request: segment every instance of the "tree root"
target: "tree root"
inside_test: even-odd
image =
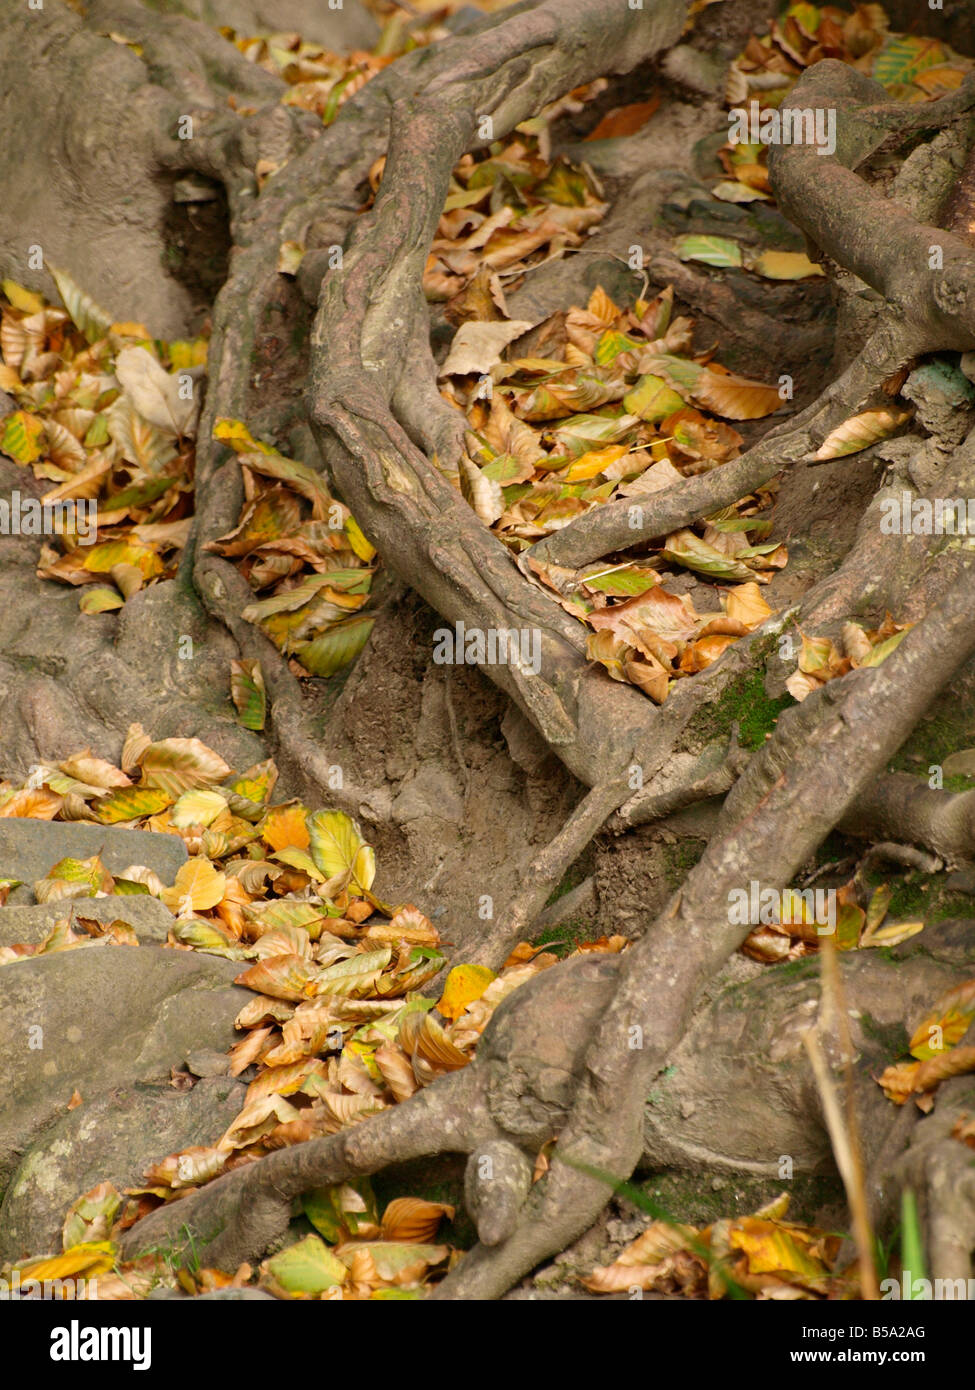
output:
[[[743,766],[735,744],[694,733],[694,713],[754,667],[790,614],[781,614],[654,710],[635,689],[610,682],[586,661],[581,627],[526,578],[453,487],[462,427],[438,395],[420,281],[453,166],[462,154],[500,137],[566,90],[609,71],[626,71],[673,43],[683,25],[686,0],[663,0],[645,12],[604,0],[548,0],[486,18],[473,45],[465,34],[402,60],[361,90],[327,132],[269,106],[245,123],[223,120],[221,85],[237,79],[237,56],[178,75],[171,42],[189,30],[146,23],[146,42],[158,71],[174,88],[151,87],[139,119],[158,170],[201,170],[225,181],[237,253],[215,312],[209,390],[201,424],[196,522],[182,571],[243,654],[260,656],[269,688],[275,746],[312,782],[329,782],[315,718],[285,660],[239,614],[252,595],[239,573],[204,547],[238,520],[240,472],[211,434],[218,416],[247,417],[255,386],[254,357],[273,314],[294,305],[276,270],[279,242],[294,239],[308,247],[298,284],[317,303],[306,412],[336,487],[390,567],[447,619],[486,629],[537,627],[543,657],[538,675],[507,665],[487,670],[589,792],[532,866],[484,949],[496,964],[536,916],[552,886],[605,822],[618,830],[732,786],[702,859],[640,941],[622,958],[584,956],[546,973],[499,1007],[472,1065],[352,1130],[269,1155],[152,1214],[125,1235],[126,1255],[163,1244],[180,1255],[194,1239],[211,1261],[231,1268],[280,1237],[300,1193],[427,1153],[469,1152],[469,1195],[483,1241],[435,1291],[437,1299],[494,1297],[585,1229],[607,1200],[607,1182],[628,1176],[642,1151],[644,1098],[686,1030],[695,1003],[749,929],[729,920],[729,896],[746,878],[781,887],[854,804],[871,807],[878,831],[959,853],[972,841],[967,798],[923,796],[917,787],[892,810],[888,781],[875,782],[936,691],[975,650],[973,581],[959,556],[960,577],[880,667],[851,672],[781,718],[766,745]],[[576,565],[682,526],[733,502],[813,451],[834,427],[877,397],[885,379],[924,350],[975,346],[975,309],[968,288],[975,254],[962,237],[917,223],[874,193],[852,171],[890,132],[967,112],[970,88],[918,111],[892,107],[850,69],[824,62],[802,77],[793,100],[841,106],[839,158],[828,163],[800,145],[774,154],[771,177],[783,203],[822,247],[888,298],[887,314],[860,354],[819,399],[737,461],[655,497],[635,532],[622,502],[600,507],[535,547],[536,558]],[[812,610],[839,617],[848,597],[876,597],[886,582],[857,589],[852,565],[833,588],[807,594]],[[200,97],[201,138],[179,144],[170,128],[180,103]],[[385,150],[385,175],[371,211],[356,218],[363,176]],[[548,1174],[528,1190],[525,1165],[551,1139],[558,1139]],[[917,258],[934,237],[944,249],[944,269],[925,280]],[[961,1265],[944,1222],[934,1218],[940,1268]],[[288,160],[254,199],[257,159]],[[347,785],[331,802],[359,811],[369,792]],[[99,48],[73,15],[68,24],[83,54]],[[927,1179],[932,1191],[956,1170],[954,1154]],[[251,70],[249,91],[271,101],[271,88]],[[107,13],[127,14],[129,0],[94,0]],[[342,245],[342,267],[326,273],[330,247]],[[481,1181],[482,1158],[494,1160],[499,1181]],[[644,788],[628,797],[632,766],[639,766]],[[932,588],[944,588],[945,567],[931,567]]]
[[[975,859],[975,791],[954,793],[932,788],[922,778],[903,773],[893,773],[878,779],[858,800],[854,810],[840,821],[838,827],[843,833],[867,840],[891,840],[923,846],[951,865]]]
[[[589,1175],[593,1168],[618,1179],[630,1172],[641,1152],[643,1102],[650,1084],[683,1034],[696,999],[749,929],[729,921],[729,893],[742,883],[742,863],[760,882],[785,883],[887,761],[933,695],[975,648],[975,592],[966,576],[883,664],[826,687],[780,720],[775,734],[735,787],[700,863],[646,935],[622,959],[585,957],[546,973],[505,1002],[486,1031],[475,1063],[397,1108],[340,1135],[278,1152],[222,1179],[140,1223],[126,1238],[126,1253],[144,1250],[183,1225],[208,1248],[208,1258],[229,1263],[258,1254],[256,1244],[284,1222],[291,1200],[303,1191],[424,1153],[474,1150],[498,1138],[530,1152],[559,1135],[549,1174],[532,1188],[510,1236],[513,1180],[499,1183],[495,1210],[489,1185],[477,1189],[479,1220],[494,1243],[478,1245],[434,1293],[436,1298],[492,1298],[587,1228],[609,1196],[605,1181]],[[873,716],[878,701],[892,713],[881,728]],[[807,794],[813,777],[819,777],[815,802]]]

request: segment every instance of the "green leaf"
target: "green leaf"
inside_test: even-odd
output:
[[[607,572],[582,577],[582,582],[587,589],[593,589],[611,596],[631,597],[643,593],[656,586],[658,580],[653,571],[636,569],[629,567],[616,568]]]
[[[685,405],[685,400],[660,377],[652,374],[648,374],[641,377],[634,387],[624,396],[623,403],[626,410],[637,415],[645,421],[655,423],[674,413]]]
[[[324,882],[325,878],[307,851],[294,846],[288,846],[273,853],[272,858],[308,874],[315,882]]]
[[[861,663],[861,667],[877,667],[894,651],[907,634],[907,628],[895,634],[873,647],[868,657]]]
[[[124,606],[125,601],[119,593],[110,586],[96,585],[87,587],[83,590],[79,598],[79,607],[81,612],[92,615],[119,609]]]
[[[675,244],[675,253],[681,261],[696,261],[720,268],[733,268],[743,266],[742,248],[735,242],[727,238],[711,235],[687,234],[677,238]]]
[[[392,958],[392,948],[388,947],[380,951],[361,953],[337,962],[318,973],[311,987],[316,997],[327,995],[346,997],[358,997],[372,992],[376,982]]]
[[[165,790],[144,786],[136,786],[128,788],[120,788],[106,796],[91,803],[91,809],[100,823],[108,824],[140,818],[161,812],[174,802],[175,797]]]
[[[116,493],[105,498],[101,504],[105,511],[126,510],[145,507],[155,501],[178,483],[178,477],[161,476],[147,479],[123,489]]]
[[[943,64],[948,56],[944,46],[936,40],[902,35],[890,35],[873,58],[872,75],[875,80],[888,89],[911,84],[918,73],[929,67]]]
[[[597,364],[603,366],[612,363],[621,353],[633,350],[640,350],[645,344],[617,330],[606,330],[600,336],[595,346],[594,359]]]
[[[901,1197],[901,1261],[904,1272],[908,1275],[911,1287],[909,1297],[913,1300],[926,1298],[922,1290],[915,1291],[916,1282],[926,1279],[925,1243],[918,1210],[915,1194],[912,1188],[904,1187]]]
[[[238,713],[239,721],[243,726],[254,731],[264,730],[266,718],[266,692],[260,661],[255,658],[231,661],[231,695]]]
[[[295,652],[302,664],[314,675],[327,678],[355,660],[366,644],[375,621],[373,616],[357,615],[333,624],[324,632],[310,642],[296,645]]]
[[[321,520],[326,518],[333,500],[322,476],[303,463],[287,459],[280,455],[261,452],[240,454],[241,463],[263,475],[283,482],[312,503],[314,519]]]
[[[754,571],[740,562],[720,552],[689,530],[682,530],[668,537],[664,548],[661,553],[664,559],[713,578],[746,581],[754,581],[756,577]]]
[[[16,462],[22,464],[32,463],[42,455],[43,451],[41,440],[44,434],[44,424],[40,418],[26,411],[20,410],[12,413],[4,418],[2,435],[0,435],[0,450]]]
[[[275,1285],[289,1295],[316,1297],[326,1290],[344,1283],[348,1278],[348,1269],[334,1256],[319,1235],[312,1234],[267,1260],[263,1268]]]

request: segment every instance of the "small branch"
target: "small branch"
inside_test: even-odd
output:
[[[838,1169],[843,1181],[852,1218],[859,1261],[862,1298],[877,1302],[879,1294],[874,1258],[874,1239],[867,1198],[855,1105],[852,1064],[853,1049],[845,1000],[837,964],[835,945],[831,939],[824,938],[821,950],[822,992],[820,1014],[817,1024],[803,1035],[803,1042],[811,1063]],[[846,1092],[846,1115],[845,1124],[822,1043],[828,1024],[835,1027],[840,1045]]]
[[[622,499],[599,505],[533,546],[527,553],[539,561],[576,568],[616,551],[626,550],[640,541],[666,535],[734,503],[767,482],[786,466],[806,457],[839,424],[857,411],[895,370],[916,355],[917,347],[909,332],[884,326],[866,343],[862,351],[831,387],[794,420],[776,427],[742,457],[647,496]]]
[[[471,955],[470,960],[499,969],[513,948],[526,936],[550,896],[568,869],[582,853],[610,816],[630,793],[624,780],[598,785],[587,793],[557,834],[534,859],[525,876],[524,883],[502,914],[496,926]]]

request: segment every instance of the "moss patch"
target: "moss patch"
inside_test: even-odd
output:
[[[945,873],[901,875],[894,877],[876,871],[867,874],[867,881],[872,888],[887,884],[891,887],[892,893],[888,909],[888,920],[892,922],[900,920],[923,919],[928,923],[956,917],[975,918],[975,897],[948,888]]]
[[[650,1199],[676,1222],[703,1227],[718,1220],[750,1215],[785,1191],[790,1195],[789,1220],[817,1224],[826,1219],[831,1229],[835,1229],[845,1209],[842,1184],[839,1177],[799,1175],[788,1181],[744,1175],[715,1176],[669,1171],[655,1174],[638,1184]]]
[[[707,738],[727,737],[736,721],[739,727],[739,741],[743,747],[753,749],[762,745],[767,734],[772,731],[780,713],[796,702],[788,694],[772,699],[765,693],[763,673],[759,670],[752,670],[735,679],[723,692],[719,699],[703,707],[690,723],[689,732],[692,736]]]
[[[860,1024],[865,1036],[877,1042],[885,1054],[892,1059],[902,1056],[908,1052],[910,1036],[903,1022],[898,1021],[890,1024],[882,1024],[865,1010],[860,1011]]]
[[[691,870],[698,862],[703,854],[707,844],[706,840],[687,837],[680,840],[676,843],[665,843],[662,847],[665,877],[670,888],[675,889],[681,885]]]
[[[563,947],[574,949],[581,944],[592,940],[595,934],[594,924],[590,919],[572,918],[555,926],[545,929],[533,938],[533,945],[545,945],[549,947]]]
[[[908,739],[895,755],[889,766],[893,771],[904,771],[923,776],[926,781],[929,766],[940,766],[950,754],[972,746],[972,729],[975,724],[975,704],[966,692],[950,691],[939,699],[925,717],[920,720]],[[945,785],[948,790],[969,790],[973,779],[947,778]],[[958,786],[947,785],[958,781]]]
[[[546,906],[552,905],[582,883],[591,871],[584,857],[570,866],[557,886],[546,901]]]

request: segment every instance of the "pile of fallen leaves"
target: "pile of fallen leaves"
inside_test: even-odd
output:
[[[42,546],[39,576],[81,587],[80,609],[90,615],[118,609],[143,586],[173,577],[192,521],[196,430],[205,372],[207,340],[165,342],[150,338],[142,323],[116,323],[64,273],[51,270],[67,309],[55,308],[11,280],[4,281],[0,325],[0,386],[18,406],[0,420],[0,452],[54,485],[41,496],[55,531]],[[296,674],[327,676],[356,657],[367,639],[374,619],[357,613],[368,600],[376,554],[345,506],[332,497],[319,473],[252,438],[239,421],[220,420],[214,436],[239,454],[246,501],[238,527],[207,547],[234,560],[262,597],[247,612],[296,663]],[[255,730],[263,727],[263,680],[255,662],[236,665],[232,692],[239,703],[245,683],[250,710],[242,720]]]
[[[279,649],[299,662],[295,673],[327,677],[354,659],[362,649],[372,629],[374,617],[358,612],[367,603],[375,569],[376,552],[343,504],[331,495],[322,476],[304,463],[287,459],[271,446],[254,440],[241,422],[225,419],[216,422],[215,437],[237,453],[244,485],[245,503],[237,528],[205,547],[235,561],[259,597],[243,611],[244,619],[258,624]]]
[[[297,801],[270,804],[277,771],[271,760],[235,775],[217,754],[195,739],[151,740],[138,725],[132,725],[118,767],[86,751],[67,760],[35,767],[28,786],[0,785],[0,815],[117,825],[179,835],[191,854],[169,887],[140,864],[112,876],[99,858],[62,860],[32,887],[38,901],[72,903],[75,920],[59,919],[43,942],[0,948],[0,966],[59,950],[139,945],[125,917],[125,896],[151,893],[174,913],[167,947],[220,955],[245,965],[237,980],[256,994],[235,1020],[244,1037],[231,1051],[231,1075],[255,1069],[243,1110],[216,1143],[164,1157],[146,1173],[146,1186],[122,1195],[105,1183],[78,1200],[65,1222],[63,1255],[44,1263],[56,1273],[39,1274],[36,1260],[19,1267],[23,1278],[99,1277],[99,1297],[136,1297],[171,1272],[156,1258],[115,1270],[113,1238],[153,1208],[269,1151],[342,1129],[411,1096],[418,1088],[468,1063],[495,1008],[511,991],[558,960],[554,954],[521,945],[498,975],[482,966],[460,965],[450,971],[438,999],[421,991],[447,964],[435,926],[413,906],[389,907],[372,894],[376,858],[353,820],[340,811],[313,812]],[[415,1289],[450,1258],[450,1249],[429,1243],[446,1208],[412,1198],[396,1199],[379,1220],[368,1184],[356,1183],[305,1195],[304,1213],[329,1244],[313,1235],[264,1264],[263,1284],[288,1296],[367,1297],[378,1291]],[[107,925],[85,917],[83,901],[107,895],[118,897],[118,917]],[[234,1276],[211,1271],[196,1276],[198,1289],[232,1282]],[[621,950],[619,937],[588,944],[588,950]],[[189,1073],[176,1073],[173,1085],[193,1085]],[[16,883],[0,882],[0,902]]]
[[[705,668],[737,637],[752,631],[773,613],[757,588],[788,560],[784,546],[766,540],[772,521],[755,514],[771,501],[769,488],[697,524],[576,571],[534,560],[530,546],[609,500],[628,499],[637,517],[654,493],[737,456],[743,437],[723,419],[754,419],[770,414],[782,404],[777,388],[732,374],[708,354],[691,352],[692,321],[672,316],[673,292],[669,287],[652,301],[638,300],[633,309],[621,309],[599,288],[584,307],[556,313],[534,328],[532,354],[500,360],[504,345],[533,325],[494,318],[462,325],[441,370],[444,396],[465,408],[469,425],[459,484],[478,516],[517,554],[524,574],[553,591],[564,608],[592,629],[587,653],[615,678],[635,684],[660,703],[672,679]],[[683,571],[734,586],[722,594],[723,612],[697,613],[688,596],[670,592],[662,581]]]
[[[972,67],[972,60],[954,51],[943,41],[922,36],[891,32],[888,18],[881,3],[858,3],[851,12],[832,5],[819,6],[801,0],[788,6],[780,18],[772,20],[767,36],[752,36],[731,68],[726,95],[729,106],[738,106],[755,99],[768,106],[778,106],[804,70],[825,58],[848,63],[883,86],[895,101],[922,102],[957,90]]]
[[[861,667],[870,668],[878,666],[895,650],[913,625],[896,623],[888,613],[878,629],[866,629],[851,620],[843,624],[839,648],[829,637],[812,637],[800,633],[801,645],[797,669],[786,681],[787,690],[798,701],[802,701],[829,681]]]
[[[877,1080],[887,1098],[901,1106],[913,1095],[915,1103],[922,1112],[927,1113],[934,1107],[934,1090],[941,1081],[975,1070],[975,1046],[959,1046],[975,1017],[975,980],[968,980],[944,993],[917,1027],[908,1044],[912,1061],[902,1061],[889,1066]],[[963,1115],[952,1131],[953,1137],[975,1148],[975,1120]]]
[[[744,954],[764,964],[795,960],[817,952],[822,948],[824,931],[828,933],[837,950],[893,947],[921,932],[925,924],[920,920],[891,922],[884,926],[892,894],[890,886],[886,884],[866,893],[856,875],[835,890],[835,921],[817,919],[816,891],[788,889],[777,895],[779,902],[763,915],[761,923],[753,928],[740,949]]]
[[[857,1264],[841,1272],[834,1267],[841,1245],[841,1236],[785,1221],[790,1197],[783,1193],[752,1216],[722,1219],[702,1229],[657,1219],[608,1266],[595,1268],[581,1283],[596,1294],[641,1290],[697,1298],[753,1297],[758,1300],[847,1299],[859,1297]]]
[[[561,255],[567,247],[578,247],[609,209],[593,172],[586,166],[577,166],[561,156],[553,161],[543,153],[542,131],[547,131],[549,116],[544,115],[524,124],[506,141],[494,142],[484,156],[464,155],[456,166],[423,277],[423,286],[428,300],[449,301],[449,315],[455,322],[501,316],[490,309],[501,297],[500,283],[520,277],[528,268]]]
[[[129,596],[151,581],[172,576],[188,534],[193,503],[193,449],[207,349],[206,339],[165,342],[151,338],[142,323],[116,323],[61,270],[50,268],[66,309],[50,307],[37,295],[6,279],[0,304],[0,389],[14,398],[17,408],[0,419],[0,451],[53,485],[42,497],[43,504],[60,507],[59,535],[42,546],[39,575],[82,587],[81,611],[95,613],[120,608]],[[97,535],[91,534],[83,519],[97,506]]]
[[[857,4],[852,12],[831,5],[819,6],[800,0],[771,21],[767,35],[752,35],[729,71],[725,94],[728,110],[747,111],[756,102],[760,123],[763,114],[778,110],[805,69],[827,58],[847,63],[881,84],[895,101],[918,102],[935,99],[958,88],[972,68],[972,61],[937,39],[891,32],[884,8],[878,3]],[[742,267],[766,278],[789,280],[824,274],[803,252],[774,250],[754,251],[729,237],[688,234],[677,239],[677,255],[723,268]],[[767,167],[768,144],[740,141],[726,143],[717,153],[725,174],[712,188],[712,196],[727,203],[773,202]]]
[[[345,54],[336,53],[293,32],[280,32],[256,36],[239,35],[232,28],[222,27],[219,32],[239,49],[247,59],[288,84],[288,89],[281,100],[283,104],[314,112],[326,125],[332,122],[343,104],[395,58],[419,44],[417,39],[405,33],[402,21],[391,20],[372,52],[358,50]],[[257,109],[235,103],[240,114],[252,114]],[[275,166],[269,165],[257,171],[259,177],[269,174]]]

